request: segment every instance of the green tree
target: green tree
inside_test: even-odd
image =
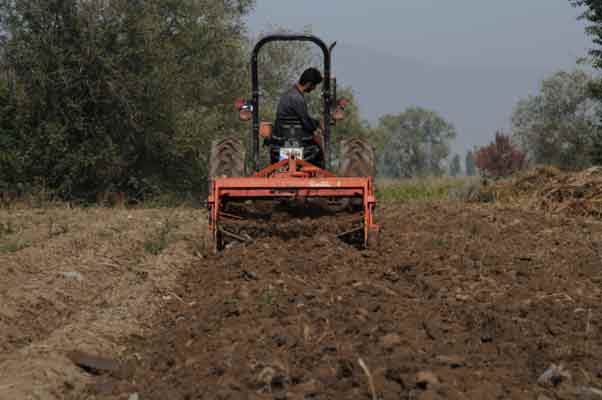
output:
[[[15,94],[11,92],[8,79],[0,80],[0,191],[5,191],[16,188],[23,173],[25,155],[22,151],[22,143],[27,138],[21,137],[22,131],[15,128],[18,122],[14,98]]]
[[[395,115],[386,115],[381,118],[377,129],[384,138],[384,149],[381,160],[381,169],[386,176],[397,177],[406,177],[426,175],[430,174],[439,175],[443,173],[442,163],[448,156],[450,152],[450,143],[457,135],[455,127],[433,111],[418,107],[411,107],[402,113]]]
[[[475,176],[476,174],[476,169],[474,155],[472,151],[468,150],[466,154],[465,161],[466,175],[469,176]]]
[[[576,70],[572,72],[559,72],[544,80],[541,85],[540,92],[534,96],[530,96],[519,101],[512,114],[513,135],[522,148],[527,152],[530,159],[536,163],[554,164],[567,169],[578,169],[588,166],[591,162],[590,155],[596,132],[596,116],[599,111],[599,104],[590,97],[589,87],[593,79],[583,71]]]
[[[243,16],[252,8],[252,1],[165,0],[100,2],[69,0],[3,0],[0,4],[2,30],[7,33],[2,45],[5,67],[12,72],[16,95],[10,102],[19,118],[14,132],[24,175],[27,180],[41,179],[65,198],[90,198],[96,192],[113,188],[140,195],[164,188],[193,190],[207,186],[202,183],[206,175],[207,151],[212,137],[226,134],[236,126],[231,117],[231,103],[240,94],[244,77],[240,72],[246,64]]]
[[[569,0],[572,5],[576,7],[585,7],[585,11],[579,18],[585,20],[590,24],[586,28],[586,33],[592,37],[594,46],[589,52],[593,67],[597,69],[602,69],[602,3],[598,0]],[[591,147],[588,154],[591,158],[591,162],[598,165],[602,165],[602,132],[600,125],[602,118],[602,113],[598,110],[596,131],[593,136]],[[602,78],[596,77],[590,82],[589,89],[593,98],[602,101]]]
[[[589,24],[586,28],[586,33],[591,36],[595,47],[590,49],[589,53],[592,59],[593,66],[598,69],[602,69],[602,2],[599,0],[569,0],[569,3],[575,7],[585,7],[584,11],[578,18],[582,20],[586,20]],[[596,83],[597,90],[596,97],[601,98],[602,94],[600,83],[598,80]]]
[[[450,170],[449,172],[450,176],[455,177],[460,176],[462,173],[461,162],[459,154],[455,154],[450,164]]]

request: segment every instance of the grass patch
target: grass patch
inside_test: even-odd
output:
[[[144,250],[148,253],[152,254],[153,255],[157,255],[161,253],[167,246],[167,242],[163,240],[157,241],[153,240],[149,240],[144,243]]]
[[[229,305],[235,305],[239,303],[239,300],[237,298],[233,297],[229,297],[224,300],[224,304]]]
[[[437,239],[434,239],[434,245],[437,247],[447,247],[447,242],[443,239],[439,238],[435,238]]]
[[[424,178],[415,178],[399,180],[381,180],[377,182],[377,195],[379,199],[384,202],[391,202],[395,203],[402,202],[430,201],[449,200],[453,191],[461,191],[475,183],[475,179],[468,177],[461,177],[457,178],[451,177],[426,177]]]
[[[170,240],[169,236],[173,229],[177,227],[169,216],[164,221],[160,223],[160,228],[151,238],[147,239],[144,243],[144,250],[148,253],[153,255],[157,255],[161,253],[169,244]]]
[[[264,293],[262,295],[260,299],[260,304],[265,305],[273,305],[275,302],[275,295],[271,287],[268,287]]]
[[[65,234],[69,232],[68,224],[60,221],[60,216],[58,220],[55,215],[50,215],[48,225],[48,237],[51,238]]]
[[[4,236],[14,234],[16,231],[16,229],[11,221],[8,221],[0,223],[0,239]]]
[[[12,253],[17,252],[25,248],[29,247],[30,243],[6,243],[4,244],[0,244],[0,254],[5,253]]]

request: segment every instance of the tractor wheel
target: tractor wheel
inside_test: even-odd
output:
[[[374,178],[376,173],[374,147],[363,139],[356,138],[341,140],[340,146],[339,169],[339,176],[346,177],[367,177],[369,176]]]
[[[233,138],[226,138],[213,141],[211,148],[209,171],[209,192],[211,192],[212,186],[212,179],[220,177],[241,177],[245,176],[245,149],[244,145],[239,139]]]
[[[212,142],[210,157],[208,181],[208,190],[211,194],[213,187],[212,181],[214,178],[227,177],[241,177],[245,176],[245,149],[244,145],[239,139],[233,138],[217,139]],[[215,250],[222,250],[225,245],[223,233],[218,227],[215,227],[216,231],[213,234],[212,242]]]
[[[342,177],[370,177],[374,178],[376,173],[375,158],[374,150],[371,144],[362,139],[356,138],[341,140],[340,146],[339,165],[338,175]],[[362,199],[347,199],[341,202],[341,207],[354,211],[358,211],[362,209],[363,203]]]

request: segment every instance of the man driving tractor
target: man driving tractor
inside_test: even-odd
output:
[[[317,209],[334,206],[333,212],[348,211],[358,215],[343,226],[335,227],[338,237],[351,243],[355,242],[365,248],[376,244],[378,232],[374,211],[376,204],[373,179],[375,157],[372,145],[362,139],[349,136],[337,143],[337,173],[328,169],[332,153],[330,143],[332,127],[344,117],[344,110],[350,101],[336,96],[336,81],[332,76],[332,51],[336,43],[329,46],[317,36],[302,34],[273,34],[262,37],[254,46],[251,57],[251,87],[252,99],[238,99],[235,103],[240,121],[252,121],[247,147],[239,136],[217,139],[212,142],[209,169],[209,195],[207,199],[210,232],[215,251],[225,250],[233,242],[250,243],[257,224],[241,222],[250,219],[255,212],[252,205],[254,201],[268,202],[275,206],[287,201],[287,211],[295,212],[306,207],[313,207],[314,199],[320,199]],[[311,67],[303,73],[297,83],[282,95],[277,108],[277,117],[275,123],[260,120],[261,99],[259,64],[261,48],[272,42],[312,42],[323,51],[323,72]],[[312,91],[322,83],[321,110],[323,124],[310,116],[304,94]],[[260,146],[261,137],[269,148],[272,161],[269,165],[262,165]],[[252,170],[248,174],[244,169],[251,166]],[[266,221],[270,226],[278,222]],[[247,204],[252,208],[246,211]]]
[[[320,71],[315,68],[308,68],[302,74],[298,82],[281,96],[278,106],[274,132],[269,142],[270,146],[270,157],[272,164],[280,161],[280,147],[297,147],[303,149],[303,159],[315,165],[323,166],[323,153],[320,145],[321,121],[310,117],[304,94],[311,92],[324,81]]]

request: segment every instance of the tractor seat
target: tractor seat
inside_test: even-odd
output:
[[[313,139],[313,135],[305,131],[299,118],[295,117],[285,117],[283,118],[277,118],[275,125],[275,129],[272,135],[272,139],[277,143],[283,143],[287,140],[297,140],[305,144],[311,143]]]

